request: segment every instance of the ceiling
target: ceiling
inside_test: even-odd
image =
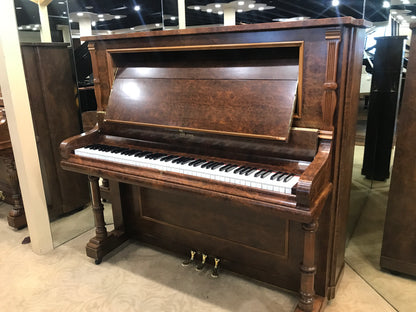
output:
[[[89,12],[100,14],[120,15],[121,18],[102,21],[97,20],[96,24],[92,29],[101,30],[129,29],[133,27],[148,24],[161,23],[163,15],[165,27],[175,27],[178,23],[177,17],[178,13],[176,0],[64,0],[53,0],[48,7],[51,24],[67,24],[69,17],[69,13],[82,12]],[[308,18],[320,18],[342,16],[352,16],[356,18],[363,18],[363,3],[365,3],[365,19],[374,22],[387,21],[390,9],[383,7],[383,0],[340,0],[340,5],[336,7],[332,6],[332,0],[277,0],[273,1],[263,0],[252,0],[256,3],[262,3],[266,6],[275,8],[261,11],[253,10],[236,14],[236,24],[260,23],[276,21],[283,18],[303,17]],[[223,23],[223,16],[188,8],[196,6],[204,6],[210,3],[228,3],[232,0],[185,0],[187,26],[193,26]],[[37,5],[29,0],[14,0],[15,2],[18,26],[40,24]],[[416,14],[416,0],[411,0],[409,5],[402,4],[402,0],[391,0],[392,9],[399,10],[400,14],[409,15]],[[73,21],[70,28],[77,29],[79,24]],[[140,10],[133,9],[136,5],[140,5]]]

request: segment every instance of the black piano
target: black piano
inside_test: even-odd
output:
[[[217,274],[218,266],[300,293],[298,311],[318,311],[323,309],[327,299],[333,298],[344,267],[345,235],[364,37],[365,21],[345,17],[340,18],[281,23],[134,33],[82,38],[89,42],[98,110],[98,124],[91,130],[61,143],[62,165],[64,169],[87,174],[91,185],[96,234],[87,244],[87,255],[100,263],[105,255],[129,238],[134,238],[175,252],[201,268],[204,264],[214,268],[213,275]],[[98,177],[109,179],[115,229],[108,233],[104,222]]]

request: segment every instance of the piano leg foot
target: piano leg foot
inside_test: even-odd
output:
[[[316,311],[314,308],[315,293],[314,288],[314,280],[316,271],[315,260],[315,239],[316,233],[318,226],[317,222],[306,223],[301,225],[304,232],[304,242],[303,261],[300,267],[301,277],[300,293],[300,297],[298,305],[296,311],[302,311],[309,312]]]
[[[104,214],[103,215],[104,208],[101,202],[100,187],[99,189],[98,177],[88,176],[89,179],[91,190],[92,207],[94,215],[94,221],[96,229],[96,236],[91,239],[88,243],[86,247],[86,252],[89,257],[95,259],[96,264],[101,263],[103,257],[111,251],[122,244],[127,238],[126,234],[122,231],[118,229],[114,229],[112,232],[108,233],[105,225]]]
[[[98,265],[102,262],[102,259],[95,259],[95,264]]]

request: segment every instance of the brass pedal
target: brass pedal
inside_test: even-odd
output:
[[[201,271],[204,267],[206,262],[207,256],[206,254],[202,254],[202,260],[200,264],[198,264],[198,266],[196,268],[197,271]]]
[[[219,258],[214,258],[214,262],[215,262],[213,270],[211,274],[211,277],[216,278],[218,278],[219,277],[218,268],[220,260]]]
[[[192,250],[189,252],[191,253],[191,257],[188,259],[182,262],[182,266],[187,266],[193,262],[194,262],[194,259],[196,252]]]

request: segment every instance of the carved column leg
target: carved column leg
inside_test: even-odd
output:
[[[102,204],[98,177],[88,176],[91,189],[92,206],[94,217],[96,236],[89,241],[86,247],[87,256],[95,259],[95,263],[97,264],[101,263],[103,257],[127,240],[127,235],[119,228],[123,221],[116,219],[117,228],[108,234],[105,224],[104,215],[103,213],[104,209],[103,204]]]
[[[88,177],[89,181],[91,190],[92,206],[94,216],[94,220],[96,229],[96,236],[95,238],[99,241],[104,241],[107,237],[107,230],[105,226],[104,213],[103,215],[104,208],[101,199],[99,183],[99,177],[90,176]]]
[[[318,222],[314,222],[307,224],[302,224],[302,228],[304,231],[304,247],[303,262],[300,267],[301,277],[300,293],[300,297],[297,309],[301,311],[309,312],[313,311],[314,305],[314,297],[315,293],[314,288],[314,280],[316,271],[315,260],[315,241],[316,233],[318,226]]]
[[[16,229],[20,229],[27,226],[25,215],[19,184],[17,173],[13,156],[10,157],[10,162],[8,162],[6,166],[7,170],[8,178],[11,190],[11,194],[13,209],[9,211],[8,218],[8,224]]]

